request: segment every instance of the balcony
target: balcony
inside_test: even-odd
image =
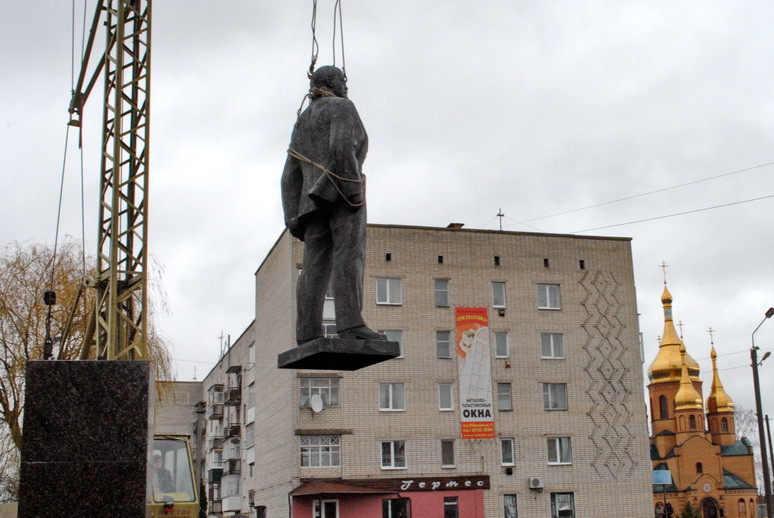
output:
[[[241,427],[239,423],[233,423],[231,424],[227,424],[224,428],[224,437],[241,437]]]
[[[209,439],[209,448],[210,450],[217,449],[222,449],[223,445],[223,437],[214,437]]]
[[[223,418],[223,404],[211,404],[207,410],[207,420],[219,420]]]
[[[240,387],[229,387],[226,393],[226,398],[225,405],[232,406],[238,406],[241,402],[241,392],[242,392]]]
[[[210,500],[210,514],[218,514],[223,512],[222,502],[219,500],[216,501]]]
[[[241,497],[238,495],[232,495],[226,497],[222,499],[222,508],[223,512],[237,511],[237,512],[241,510]]]
[[[233,475],[241,473],[241,459],[230,459],[225,461],[224,462],[224,469],[223,471],[224,475]]]

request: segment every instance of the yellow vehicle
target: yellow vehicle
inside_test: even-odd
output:
[[[157,435],[153,439],[153,444],[150,462],[151,466],[150,480],[152,492],[151,518],[174,517],[196,518],[199,514],[198,488],[195,480],[191,452],[187,438],[181,436]]]

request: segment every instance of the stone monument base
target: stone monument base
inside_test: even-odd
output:
[[[19,518],[66,517],[108,517],[137,518],[149,516],[149,501],[147,492],[149,443],[151,435],[150,404],[153,392],[150,366],[147,361],[32,361],[27,366],[25,413],[21,457]]]
[[[400,356],[400,344],[395,342],[372,340],[329,338],[318,338],[281,353],[278,357],[278,368],[286,369],[354,371]]]

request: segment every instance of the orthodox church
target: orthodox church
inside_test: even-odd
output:
[[[725,391],[718,375],[717,356],[713,346],[711,352],[713,374],[710,392],[704,404],[699,365],[687,352],[683,342],[676,332],[672,314],[672,297],[665,285],[662,300],[664,315],[664,328],[659,350],[648,372],[650,382],[648,386],[651,422],[650,452],[653,470],[670,470],[671,485],[653,485],[655,516],[665,516],[664,509],[673,510],[675,517],[687,501],[700,510],[702,518],[755,518],[757,495],[752,447],[745,437],[737,438],[734,419],[734,402]]]

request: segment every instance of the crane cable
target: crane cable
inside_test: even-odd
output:
[[[51,336],[51,327],[53,307],[56,303],[55,280],[55,273],[58,249],[58,242],[61,220],[65,177],[66,173],[70,131],[71,125],[67,123],[66,130],[60,179],[54,242],[48,287],[44,292],[43,300],[47,308],[45,327],[45,337],[43,351],[43,360],[53,360],[53,340]],[[82,144],[82,128],[79,128],[80,170],[81,204],[81,227],[82,269],[84,277],[86,268],[85,249],[85,220],[84,187],[83,151]],[[72,0],[71,29],[71,91],[74,87],[75,53],[75,0]],[[83,51],[85,32],[85,25],[86,1],[84,5],[84,19],[82,27],[81,46]],[[60,345],[59,358],[61,359],[63,351],[63,345],[66,338],[64,334],[60,339]],[[83,285],[80,286],[74,305],[78,305]]]
[[[332,52],[333,56],[333,66],[336,66],[336,47],[337,25],[338,29],[339,39],[341,50],[342,66],[341,68],[346,80],[346,70],[344,46],[343,23],[343,17],[341,4],[341,0],[336,0],[334,7],[333,22]],[[317,4],[318,0],[313,0],[311,27],[312,31],[312,40],[311,61],[308,73],[310,80],[314,72],[315,67],[319,54],[319,45],[316,37],[317,15]]]

